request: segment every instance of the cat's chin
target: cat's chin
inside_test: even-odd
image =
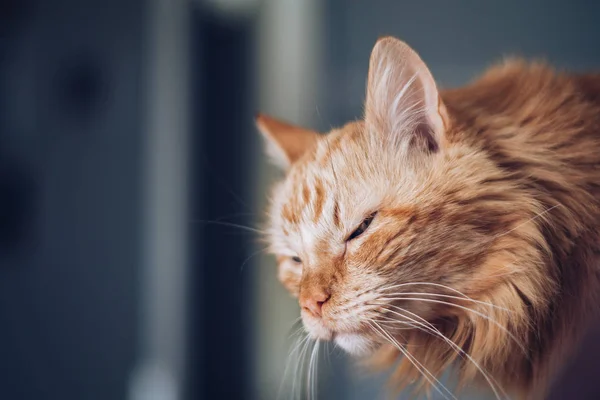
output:
[[[372,353],[376,349],[376,344],[371,340],[361,335],[352,333],[346,333],[342,334],[336,334],[334,340],[336,344],[348,353],[353,356],[361,357],[366,356]]]

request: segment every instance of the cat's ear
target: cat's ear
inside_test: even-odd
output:
[[[441,100],[434,80],[428,68],[416,52],[403,42],[390,36],[378,40],[373,49],[370,59],[365,110],[365,119],[368,127],[392,139],[396,142],[418,144],[434,152],[444,146],[448,119],[446,110]]]
[[[315,144],[319,136],[316,132],[287,123],[262,114],[257,114],[256,119],[256,124],[266,141],[266,152],[274,163],[283,169],[287,169],[295,162],[304,155],[305,152]]]

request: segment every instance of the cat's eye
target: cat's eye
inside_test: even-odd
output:
[[[302,263],[302,261],[298,256],[294,256],[290,258],[292,259],[291,260],[294,262],[300,264],[298,263]]]
[[[373,213],[370,215],[362,221],[360,225],[352,232],[346,240],[347,241],[353,240],[354,239],[362,234],[367,230],[374,218],[376,214],[377,213]]]

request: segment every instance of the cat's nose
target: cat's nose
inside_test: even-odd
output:
[[[322,317],[322,306],[330,299],[330,295],[323,291],[315,291],[317,292],[312,292],[304,296],[301,295],[300,304],[303,310],[310,313],[316,317]]]

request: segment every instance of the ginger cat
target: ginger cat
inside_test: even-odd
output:
[[[572,75],[556,72],[544,65],[513,61],[492,68],[477,81],[460,89],[440,91],[424,62],[407,44],[390,37],[377,41],[370,58],[364,118],[323,135],[259,114],[257,128],[265,135],[269,155],[287,174],[274,188],[269,211],[269,244],[279,264],[279,279],[299,301],[304,328],[313,339],[334,342],[349,353],[368,358],[373,366],[396,368],[391,380],[398,389],[416,381],[444,393],[436,378],[452,364],[462,383],[475,381],[489,386],[498,398],[543,399],[562,364],[573,351],[600,303],[600,75]]]

